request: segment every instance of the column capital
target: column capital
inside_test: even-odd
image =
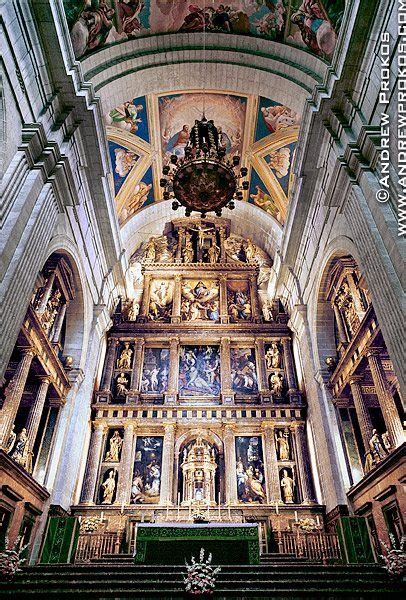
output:
[[[169,339],[170,346],[171,345],[178,344],[180,343],[180,339],[179,336],[171,336]]]
[[[96,431],[104,433],[109,429],[109,426],[107,422],[105,421],[98,421],[93,423],[93,427],[94,431]]]
[[[362,375],[352,375],[349,380],[349,384],[359,384],[364,381],[364,376]]]
[[[224,429],[225,433],[233,433],[234,435],[235,429],[236,427],[234,423],[227,423],[224,425]]]
[[[276,425],[275,424],[273,421],[263,421],[261,424],[261,428],[265,430],[274,430]]]
[[[29,356],[33,357],[36,356],[37,353],[35,348],[33,347],[35,346],[31,346],[25,347],[27,346],[21,347],[19,346],[18,348],[23,355],[24,356]]]
[[[134,430],[138,427],[138,423],[133,421],[125,421],[123,425],[125,431],[126,430]]]
[[[167,432],[174,432],[176,428],[176,423],[172,422],[165,422],[167,423],[163,423],[164,427],[165,434]]]
[[[41,383],[47,383],[49,385],[53,380],[51,376],[49,375],[46,375],[42,376],[38,376],[37,379],[39,379]]]
[[[140,345],[146,344],[145,343],[145,338],[143,336],[139,336],[134,338],[134,343]]]
[[[183,277],[181,274],[175,274],[174,279],[175,282],[181,282]]]
[[[370,346],[371,347],[367,347],[364,351],[364,355],[367,357],[372,356],[378,356],[383,352],[383,348],[382,347],[378,347]]]

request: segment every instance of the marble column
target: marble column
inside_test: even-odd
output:
[[[339,352],[342,354],[344,350],[348,345],[348,339],[341,312],[336,303],[334,302],[332,305],[334,313],[335,319],[336,325],[337,323],[338,339],[339,343],[338,348]]]
[[[404,442],[405,438],[402,424],[393,398],[388,389],[384,372],[381,361],[379,348],[369,348],[366,353],[378,399],[389,437],[392,447],[396,448]]]
[[[107,429],[105,424],[99,422],[94,425],[94,429],[91,436],[89,452],[87,464],[87,468],[82,491],[82,498],[81,502],[85,504],[95,504],[95,494],[101,456],[104,435]]]
[[[297,466],[297,470],[300,475],[302,498],[302,504],[314,503],[315,499],[313,490],[311,470],[310,462],[304,424],[300,423],[295,425],[295,433]]]
[[[140,337],[135,339],[134,358],[131,377],[130,394],[131,396],[131,392],[135,392],[139,393],[140,389],[140,385],[142,369],[143,365],[143,354],[145,342],[144,338]]]
[[[173,478],[174,474],[173,471],[175,444],[175,435],[176,425],[173,423],[169,423],[165,425],[163,445],[161,479],[160,502],[163,505],[173,505]]]
[[[61,307],[56,318],[53,328],[52,341],[55,345],[59,342],[62,328],[67,308],[68,304],[65,302]]]
[[[227,292],[227,275],[222,273],[219,277],[220,293],[220,319],[221,323],[228,323],[229,321],[228,309]]]
[[[55,278],[55,271],[53,271],[48,277],[46,282],[42,296],[38,303],[36,310],[39,314],[45,313],[44,312],[51,294]]]
[[[183,227],[179,227],[178,230],[178,245],[177,245],[175,257],[176,263],[181,263],[182,261],[182,248],[185,230],[185,228]]]
[[[236,469],[235,437],[234,434],[234,426],[231,424],[227,424],[224,429],[224,449],[225,471],[225,476],[226,488],[225,492],[226,498],[226,503],[230,505],[234,505],[238,503],[237,494]]]
[[[231,375],[230,354],[230,337],[222,337],[220,345],[221,373],[221,390],[222,400],[223,404],[234,404],[234,393],[232,389]]]
[[[148,319],[149,302],[150,298],[150,293],[152,274],[146,273],[144,276],[143,289],[143,293],[142,298],[139,315],[137,320],[140,322],[146,322]]]
[[[169,343],[170,343],[169,354],[169,366],[168,389],[165,395],[165,403],[172,403],[176,402],[177,395],[178,389],[179,365],[179,338],[176,336],[170,338]]]
[[[369,451],[369,440],[371,439],[373,427],[368,409],[365,404],[365,401],[363,397],[360,383],[364,377],[361,376],[353,376],[350,380],[350,386],[359,425],[364,447],[364,452]]]
[[[112,378],[115,365],[116,353],[116,349],[119,341],[115,338],[109,338],[107,348],[105,359],[104,370],[101,387],[101,390],[106,391],[110,391],[111,387]]]
[[[32,450],[34,445],[41,419],[46,399],[47,394],[51,380],[49,377],[43,377],[38,389],[35,400],[30,410],[26,426],[27,431],[28,443],[30,450]]]
[[[219,229],[220,245],[220,262],[225,262],[226,260],[225,241],[226,237],[225,239],[226,232],[224,227],[220,225]]]
[[[181,300],[182,280],[182,276],[178,274],[174,276],[174,290],[171,321],[173,323],[181,323]]]
[[[127,505],[130,501],[130,496],[132,480],[133,453],[134,441],[135,438],[134,433],[135,427],[134,423],[130,421],[125,423],[124,428],[124,436],[120,460],[117,491],[115,503]]]
[[[250,279],[251,301],[252,317],[255,322],[262,322],[262,314],[259,306],[258,297],[257,274],[251,274],[249,278]]]
[[[32,348],[24,348],[22,351],[22,357],[14,375],[7,387],[5,391],[5,397],[2,408],[0,412],[0,447],[6,447],[9,437],[22,397],[33,358],[36,354]]]
[[[269,390],[266,372],[265,363],[265,356],[264,339],[255,339],[255,346],[257,358],[258,377],[259,389],[260,392],[265,392],[270,393]]]
[[[265,477],[268,501],[271,504],[281,501],[281,494],[279,480],[279,474],[276,449],[274,424],[270,422],[263,422],[262,424],[264,444],[264,452],[267,470]]]
[[[297,386],[295,372],[294,364],[291,345],[291,340],[288,338],[282,338],[282,344],[285,370],[287,381],[289,393],[297,393]]]

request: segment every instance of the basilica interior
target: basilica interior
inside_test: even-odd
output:
[[[405,496],[404,377],[402,293],[402,238],[398,235],[394,185],[388,203],[379,203],[379,38],[384,30],[395,40],[394,4],[388,0],[240,1],[172,2],[100,0],[23,0],[5,4],[1,76],[2,271],[0,417],[0,550],[17,544],[30,566],[47,563],[91,564],[106,555],[135,555],[141,525],[170,528],[204,522],[220,528],[257,525],[259,556],[281,555],[319,561],[351,561],[349,528],[360,528],[368,564],[381,561],[382,543],[398,546],[404,533]],[[202,165],[213,144],[218,155],[209,172]],[[218,205],[231,186],[234,197]],[[386,109],[395,115],[394,99]]]

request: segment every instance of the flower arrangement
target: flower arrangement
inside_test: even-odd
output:
[[[308,533],[316,532],[320,530],[320,526],[314,521],[316,520],[306,517],[308,518],[299,519],[298,521],[294,522],[294,526],[299,528],[299,529]]]
[[[215,568],[211,565],[212,559],[212,554],[210,553],[206,561],[204,557],[205,552],[203,548],[200,550],[199,561],[196,561],[192,555],[191,563],[190,565],[186,562],[187,575],[184,579],[185,587],[186,592],[192,595],[212,595],[215,588],[216,576],[221,570],[220,566]]]
[[[389,534],[391,542],[391,548],[384,542],[380,540],[381,545],[385,551],[385,553],[379,556],[384,560],[384,567],[391,577],[400,577],[406,573],[406,554],[404,549],[406,540],[406,536],[402,536],[399,547],[400,548],[396,548],[396,541],[393,534]]]
[[[21,571],[21,567],[26,559],[21,556],[26,549],[28,545],[18,548],[21,537],[17,538],[14,545],[14,548],[8,548],[9,544],[8,536],[5,539],[5,549],[0,552],[0,576],[6,580],[12,580],[16,574]]]
[[[81,520],[80,527],[80,533],[90,533],[96,531],[103,522],[103,521],[104,520],[99,517],[93,516],[91,516]]]

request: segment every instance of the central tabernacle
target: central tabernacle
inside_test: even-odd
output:
[[[213,553],[213,564],[221,565],[230,564],[234,565],[245,564],[259,564],[259,547],[258,526],[254,523],[220,523],[198,524],[164,523],[162,524],[146,524],[138,525],[136,533],[135,560],[136,564],[153,564],[182,565],[193,556],[198,557],[201,548],[204,548],[206,553]]]

